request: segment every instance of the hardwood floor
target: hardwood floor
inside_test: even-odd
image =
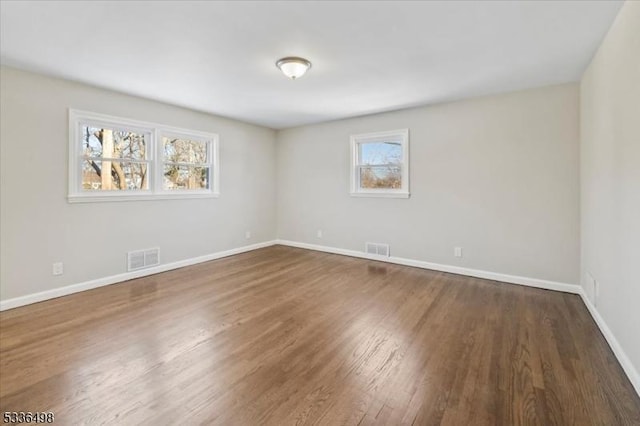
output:
[[[164,424],[277,425],[302,424],[529,425],[640,425],[640,401],[578,296],[437,272],[279,246],[264,249],[3,312],[0,316],[0,411],[54,411],[57,424]]]

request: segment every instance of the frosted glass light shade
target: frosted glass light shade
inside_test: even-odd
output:
[[[276,62],[276,66],[282,71],[284,75],[291,79],[296,79],[304,75],[311,66],[311,63],[307,60],[303,58],[297,57],[287,57],[281,59]]]

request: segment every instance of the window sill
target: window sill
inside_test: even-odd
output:
[[[377,198],[409,198],[411,193],[405,192],[393,192],[395,193],[387,192],[352,192],[349,194],[353,197]]]
[[[73,204],[78,203],[107,202],[136,201],[146,201],[167,200],[190,199],[215,198],[219,198],[219,193],[186,193],[166,194],[153,194],[117,195],[69,195],[67,198],[68,202]]]

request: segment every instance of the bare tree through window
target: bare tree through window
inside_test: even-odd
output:
[[[219,197],[219,134],[168,126],[154,123],[84,111],[69,109],[69,188],[68,199],[69,203],[159,199],[202,198]]]
[[[124,130],[84,125],[82,127],[83,142],[82,189],[87,190],[100,190],[104,191],[123,190],[133,190],[148,189],[147,138],[145,134]]]
[[[402,187],[402,175],[401,171],[402,153],[402,148],[401,144],[393,142],[373,142],[360,144],[360,187],[366,189],[376,188],[397,189]]]
[[[209,188],[210,174],[210,167],[208,162],[209,154],[209,143],[202,141],[181,138],[163,137],[164,161],[164,166],[163,174],[164,178],[163,187],[166,190],[197,190]]]

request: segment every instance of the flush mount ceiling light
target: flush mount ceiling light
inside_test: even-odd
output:
[[[286,57],[281,59],[276,62],[276,66],[282,71],[284,75],[293,80],[294,80],[304,75],[311,67],[311,62],[303,58],[297,57]]]

